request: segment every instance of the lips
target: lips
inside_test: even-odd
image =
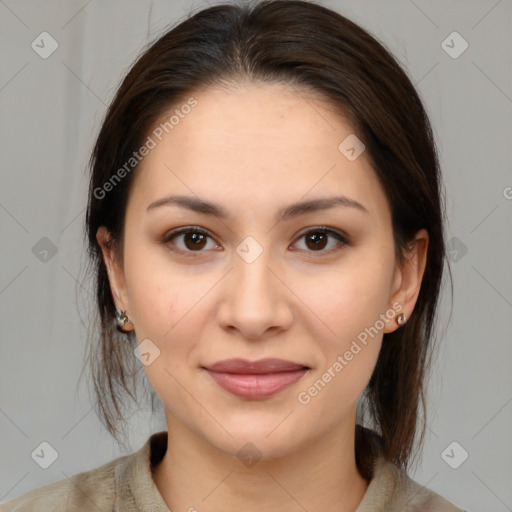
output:
[[[291,386],[304,376],[310,368],[301,364],[280,359],[270,358],[257,361],[250,361],[242,359],[231,359],[222,361],[203,367],[220,387],[239,397],[249,399],[260,399],[270,397]]]
[[[207,366],[206,368],[212,371],[224,373],[247,374],[265,374],[299,370],[307,367],[303,365],[281,359],[271,358],[264,359],[257,361],[249,361],[244,359],[236,358],[217,362],[217,363]]]

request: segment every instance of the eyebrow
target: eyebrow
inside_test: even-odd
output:
[[[368,214],[368,210],[360,203],[354,200],[344,196],[335,196],[310,200],[292,204],[280,210],[276,216],[276,221],[282,221],[290,219],[303,214],[329,209],[338,206],[353,208]],[[169,196],[156,200],[147,207],[147,212],[159,207],[175,205],[191,210],[195,212],[213,216],[222,219],[226,219],[230,217],[228,211],[218,204],[213,203],[193,197],[187,196]]]

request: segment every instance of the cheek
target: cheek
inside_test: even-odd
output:
[[[345,407],[355,404],[369,381],[379,355],[385,322],[391,320],[381,317],[388,309],[392,271],[394,262],[392,256],[387,258],[382,256],[390,253],[391,249],[379,251],[375,245],[371,250],[358,252],[357,257],[348,257],[338,267],[316,279],[315,287],[309,287],[307,305],[322,322],[316,322],[316,331],[310,333],[315,342],[315,347],[321,355],[317,361],[318,367],[301,389],[307,394],[302,396],[305,401],[311,400],[319,414],[337,411],[342,415]],[[303,278],[299,293],[305,294],[307,286]]]
[[[324,427],[329,428],[338,425],[340,421],[353,411],[361,395],[369,382],[379,354],[381,340],[377,337],[366,346],[357,342],[349,346],[349,350],[340,352],[326,367],[322,369],[307,383],[299,390],[297,400],[312,425],[315,421],[314,418],[322,417],[325,423]]]
[[[135,265],[135,258],[131,269],[127,266],[126,273],[130,287],[130,305],[134,312],[134,322],[136,326],[136,334],[139,345],[148,339],[157,347],[158,356],[150,364],[144,365],[144,370],[153,389],[169,410],[174,410],[177,404],[181,404],[179,408],[189,412],[188,403],[184,398],[183,386],[189,376],[187,372],[204,328],[204,323],[208,317],[202,309],[207,301],[200,300],[212,286],[207,280],[194,279],[169,269],[167,264],[153,260],[151,264]]]
[[[137,327],[137,336],[152,337],[164,343],[173,338],[178,331],[186,324],[190,327],[191,323],[186,319],[196,315],[201,308],[201,300],[213,286],[215,277],[191,265],[187,267],[173,264],[163,248],[149,246],[145,247],[141,245],[131,247],[125,266],[125,272],[130,304],[130,308]]]
[[[318,272],[314,276],[302,277],[298,276],[295,289],[297,295],[304,298],[311,315],[317,318],[323,326],[323,335],[319,338],[325,340],[326,346],[339,350],[366,329],[374,326],[380,315],[388,308],[391,289],[390,284],[392,276],[393,260],[381,256],[386,253],[372,248],[371,250],[354,252],[327,272]]]
[[[125,274],[129,297],[130,309],[136,329],[136,336],[141,352],[149,347],[151,358],[148,364],[144,363],[144,370],[152,387],[164,402],[181,400],[179,393],[180,388],[175,379],[181,382],[180,371],[194,347],[190,340],[197,340],[196,329],[201,329],[200,325],[189,320],[197,313],[193,305],[199,301],[202,285],[191,281],[170,270],[163,260],[145,252],[140,248],[133,247],[125,263]]]

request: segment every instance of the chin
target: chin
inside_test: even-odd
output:
[[[217,449],[229,455],[237,458],[244,464],[249,467],[258,461],[268,460],[269,461],[283,457],[293,452],[297,449],[297,440],[292,440],[277,436],[273,439],[270,439],[271,436],[267,437],[267,433],[257,433],[241,432],[235,433],[233,439],[225,440],[218,445],[214,440],[209,440]]]
[[[219,421],[231,435],[230,437],[224,430],[213,438],[211,428],[206,432],[202,432],[204,439],[210,444],[226,454],[240,458],[246,456],[266,460],[276,459],[297,450],[301,443],[302,435],[291,416],[287,419],[285,414],[269,414],[265,415],[260,412],[254,415],[237,416],[236,421],[229,421],[218,418]]]

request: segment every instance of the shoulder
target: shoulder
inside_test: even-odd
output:
[[[0,506],[0,512],[34,512],[51,511],[55,512],[84,511],[104,512],[113,510],[116,494],[116,474],[134,454],[120,457],[103,465],[93,469],[33,490]]]
[[[437,493],[421,485],[409,477],[405,471],[388,460],[383,456],[382,439],[377,433],[365,427],[358,425],[356,433],[356,442],[359,452],[360,468],[365,475],[371,475],[367,479],[369,483],[367,491],[356,512],[387,512],[391,511],[412,512],[466,512],[461,509]]]
[[[165,453],[167,445],[167,432],[163,431],[151,435],[140,449],[130,454],[115,459],[99,467],[33,490],[0,506],[0,512],[110,512],[117,509],[126,512],[142,510],[151,510],[155,512],[165,512],[169,511],[152,479],[152,466],[160,461]]]
[[[390,462],[380,459],[376,468],[376,484],[380,483],[386,483],[387,491],[386,500],[387,506],[384,510],[400,510],[403,512],[466,512],[461,509],[437,493],[411,479],[405,472]]]

